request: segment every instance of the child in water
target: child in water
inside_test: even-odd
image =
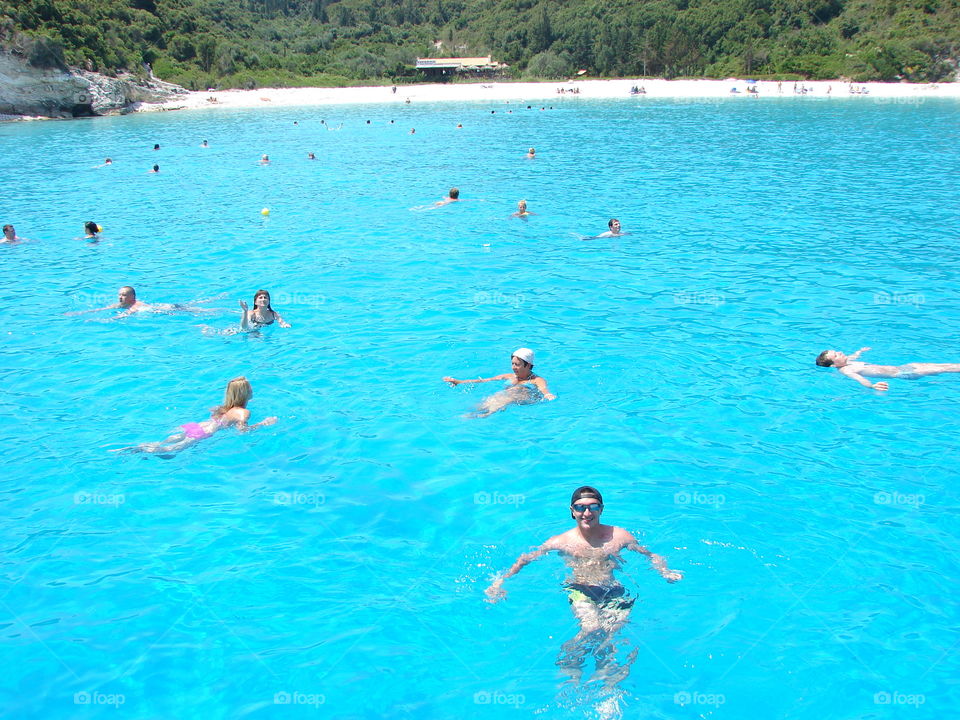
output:
[[[144,452],[157,454],[163,456],[169,456],[195,444],[201,440],[209,437],[222,428],[234,426],[243,433],[256,428],[274,424],[277,420],[276,416],[269,417],[253,425],[247,425],[251,412],[245,407],[253,395],[252,387],[247,379],[242,376],[229,381],[226,389],[223,404],[211,409],[211,418],[200,422],[191,422],[181,425],[178,431],[173,433],[162,442],[145,443],[118,449],[112,452]]]

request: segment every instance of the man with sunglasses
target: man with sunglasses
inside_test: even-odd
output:
[[[612,688],[629,673],[629,668],[636,656],[636,649],[629,653],[622,664],[617,661],[617,634],[627,621],[634,601],[612,573],[621,567],[620,551],[627,549],[646,555],[663,578],[671,583],[682,579],[682,573],[669,569],[664,558],[641,546],[630,532],[620,527],[601,524],[600,519],[604,506],[600,492],[591,486],[583,486],[574,491],[570,505],[571,516],[577,522],[574,528],[551,538],[538,548],[520,556],[509,570],[491,584],[486,593],[489,602],[494,603],[506,596],[502,583],[532,561],[554,550],[562,554],[572,573],[565,585],[571,607],[579,623],[579,629],[575,636],[562,645],[557,664],[576,683],[581,681],[586,655],[592,655],[596,661],[596,676]]]
[[[589,486],[582,486],[573,492],[570,505],[571,517],[577,522],[574,528],[549,539],[538,548],[520,556],[509,570],[495,580],[486,591],[488,601],[493,603],[507,596],[501,584],[532,561],[552,551],[560,552],[572,571],[572,576],[565,585],[575,612],[582,620],[589,620],[596,607],[615,606],[622,608],[631,606],[634,600],[626,596],[624,588],[613,576],[613,571],[621,566],[620,552],[625,549],[635,551],[647,556],[656,570],[670,583],[682,579],[682,573],[669,569],[664,558],[643,547],[630,532],[620,527],[601,524],[600,517],[604,508],[602,497],[599,491]]]

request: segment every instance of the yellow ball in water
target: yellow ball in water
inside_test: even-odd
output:
[[[269,216],[270,215],[270,211],[269,208],[263,208],[261,211],[261,215],[265,216]]]

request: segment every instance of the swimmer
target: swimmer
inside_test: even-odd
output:
[[[276,321],[280,327],[287,328],[292,327],[283,320],[279,313],[272,309],[269,291],[261,289],[256,292],[253,303],[254,309],[250,311],[246,302],[240,299],[239,303],[242,311],[240,329],[245,332],[255,331]]]
[[[307,157],[309,161],[310,160],[316,160],[316,157],[314,153],[313,152],[309,152]]]
[[[160,149],[160,145],[159,144],[155,144],[153,148],[154,151],[156,151]]]
[[[98,233],[102,232],[102,228],[98,224],[91,221],[85,222],[84,229],[86,234],[84,239],[93,240],[99,239]]]
[[[270,160],[267,154],[263,154],[260,159],[259,164],[264,165],[269,164]]]
[[[201,142],[200,147],[205,148],[209,148],[208,141],[205,139]]]
[[[534,214],[527,210],[527,204],[526,200],[520,200],[518,203],[518,208],[516,212],[511,215],[511,217],[519,217],[523,218]]]
[[[99,168],[104,167],[112,165],[112,159],[108,157],[108,158],[105,159],[104,163],[100,165],[94,167]]]
[[[413,134],[417,133],[416,132],[415,128],[411,128],[409,134],[413,135]],[[409,100],[408,101],[409,103]]]
[[[575,527],[549,539],[537,548],[521,555],[508,570],[494,580],[485,591],[487,602],[495,603],[505,598],[504,581],[538,558],[555,551],[562,557],[571,572],[564,585],[573,614],[579,622],[579,630],[574,638],[563,644],[557,664],[575,681],[579,681],[586,654],[592,654],[596,661],[597,673],[609,680],[617,675],[609,670],[625,671],[628,667],[613,667],[615,654],[611,650],[616,634],[628,620],[635,598],[630,596],[614,574],[623,564],[621,551],[630,550],[646,556],[655,570],[668,582],[673,583],[682,579],[682,572],[669,569],[665,559],[639,544],[636,538],[624,528],[601,524],[600,519],[605,506],[600,492],[591,486],[582,486],[573,492],[569,508]]]
[[[217,310],[179,304],[161,303],[147,304],[138,299],[134,288],[130,286],[123,286],[118,291],[118,299],[117,303],[100,308],[76,312],[66,313],[70,315],[76,315],[113,309],[125,311],[116,316],[117,318],[124,317],[140,312],[185,312],[194,313],[217,312]]]
[[[528,159],[535,159],[535,152],[536,154],[535,148],[531,147],[528,150],[528,152],[525,157]]]
[[[889,387],[887,381],[872,382],[866,378],[873,377],[910,379],[946,373],[960,373],[960,363],[911,363],[899,366],[869,364],[858,360],[861,354],[872,349],[865,347],[848,356],[836,350],[824,350],[816,359],[816,365],[823,367],[835,367],[843,375],[854,380],[864,386],[880,391],[886,391]]]
[[[615,218],[611,218],[608,222],[608,231],[594,237],[596,238],[617,237],[625,235],[626,233],[621,232],[621,225],[619,220]]]
[[[276,423],[277,417],[268,417],[253,425],[247,425],[251,413],[246,407],[253,395],[252,387],[247,379],[241,376],[230,381],[227,385],[223,404],[211,409],[211,415],[209,419],[199,422],[190,422],[183,425],[162,442],[145,443],[113,450],[112,452],[126,452],[133,453],[142,452],[167,456],[172,455],[211,436],[222,428],[233,426],[243,432]]]
[[[22,241],[25,239],[16,235],[15,227],[11,224],[7,224],[2,227],[3,233],[3,237],[0,241],[0,243],[5,243],[10,244]]]
[[[520,348],[511,355],[512,372],[499,375],[489,378],[480,378],[473,380],[460,380],[450,377],[444,377],[443,381],[453,386],[466,383],[478,383],[496,381],[506,381],[506,388],[485,399],[470,417],[486,417],[505,408],[511,404],[525,405],[535,403],[542,399],[553,400],[557,397],[549,391],[546,380],[532,372],[534,361],[534,352],[528,348]]]
[[[434,206],[437,207],[443,206],[447,204],[459,201],[459,189],[455,187],[449,190],[448,196],[435,203]]]
[[[160,170],[158,165],[154,163],[152,170],[149,171],[148,174],[154,174],[159,173]]]

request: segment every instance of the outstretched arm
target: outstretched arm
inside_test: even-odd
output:
[[[521,555],[507,571],[500,576],[496,578],[486,590],[487,601],[491,603],[495,603],[506,597],[506,592],[502,587],[502,583],[508,578],[516,574],[524,567],[535,560],[551,551],[554,547],[551,539],[536,549]]]
[[[542,393],[544,397],[548,400],[552,400],[557,397],[549,391],[546,380],[539,376],[534,379],[534,383]]]
[[[660,574],[666,580],[672,583],[680,580],[684,577],[680,571],[669,570],[665,558],[648,550],[647,548],[639,544],[631,534],[630,541],[627,545],[627,549],[632,550],[647,556],[650,560],[652,565]]]
[[[508,373],[488,378],[482,378],[461,380],[450,377],[444,377],[442,381],[450,383],[453,386],[465,383],[480,383],[506,379],[512,376],[512,373]]]
[[[268,426],[277,423],[277,417],[274,416],[268,417],[261,421],[252,425],[247,425],[250,415],[250,411],[245,408],[238,408],[230,411],[232,413],[237,413],[233,419],[235,425],[240,432],[247,432],[263,426]]]
[[[291,328],[290,324],[283,320],[283,319],[278,312],[274,311],[274,315],[280,327],[285,328]]]
[[[240,299],[239,304],[242,310],[242,314],[240,324],[240,329],[245,332],[249,330],[249,313],[248,306],[246,302]]]
[[[848,356],[848,360],[855,360],[859,358],[861,354],[872,349],[869,347],[863,347],[854,353]]]
[[[887,382],[881,381],[874,383],[856,372],[843,368],[839,368],[840,372],[845,376],[854,380],[864,386],[870,388],[880,391],[887,391],[889,386]]]

